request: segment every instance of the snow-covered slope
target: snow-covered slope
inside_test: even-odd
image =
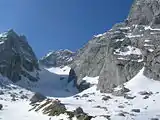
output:
[[[77,93],[78,92],[76,88],[73,83],[75,82],[73,81],[72,80],[69,84],[68,81],[68,76],[70,69],[70,68],[66,66],[62,68],[56,67],[58,68],[48,68],[50,69],[45,68],[41,68],[41,71],[39,71],[39,81],[35,82],[31,82],[27,80],[29,79],[22,78],[24,79],[20,81],[16,83],[16,84],[20,86],[28,89],[34,92],[39,92],[45,95],[45,96],[56,97],[54,96],[61,97],[65,97],[73,95]]]
[[[70,111],[72,111],[79,107],[83,108],[84,112],[90,115],[95,117],[90,120],[108,120],[109,117],[112,120],[151,120],[151,118],[155,118],[160,119],[160,113],[159,115],[160,107],[159,109],[160,103],[159,104],[160,96],[160,92],[159,85],[160,87],[160,82],[156,81],[146,78],[143,74],[144,68],[131,80],[123,85],[132,91],[125,94],[130,97],[119,96],[115,96],[111,94],[104,93],[100,93],[100,91],[97,91],[97,86],[96,84],[92,87],[76,95],[68,97],[48,97],[51,99],[59,99],[66,107]],[[68,120],[68,116],[65,114],[58,116],[51,117],[42,114],[42,111],[34,112],[36,111],[28,111],[33,107],[29,105],[29,100],[33,94],[31,90],[40,91],[44,90],[49,90],[52,85],[50,86],[48,85],[52,83],[47,79],[47,75],[45,80],[38,84],[39,88],[34,87],[30,90],[25,89],[14,84],[6,78],[1,77],[1,87],[0,91],[2,91],[6,94],[0,95],[0,104],[3,104],[3,108],[0,112],[0,119],[5,120],[11,120],[9,119],[18,120],[33,120],[37,119],[42,120],[60,120],[58,119]],[[61,88],[60,83],[54,79],[53,80],[49,79],[57,84],[59,84],[56,89]],[[92,81],[90,77],[85,77],[85,80]],[[59,75],[55,74],[57,70],[52,73],[54,77]],[[13,95],[15,95],[16,101],[12,100],[13,99]],[[134,110],[139,110],[139,112],[134,112]],[[97,77],[92,79],[94,80],[99,78]],[[55,91],[61,94],[63,94],[59,91]],[[21,96],[27,96],[25,99]],[[46,71],[43,69],[42,73]],[[45,85],[48,89],[44,88]],[[74,117],[73,120],[77,120]],[[52,89],[54,90],[55,85]],[[109,100],[103,98],[105,97]],[[19,111],[18,113],[17,115],[17,111]]]
[[[5,120],[11,120],[9,119],[16,120],[36,120],[34,119],[43,120],[48,120],[50,117],[46,115],[43,115],[41,112],[29,111],[32,107],[30,104],[30,99],[34,94],[34,92],[39,92],[49,97],[53,96],[58,97],[65,97],[73,95],[77,93],[77,89],[72,84],[72,82],[70,83],[67,82],[70,68],[69,67],[66,67],[62,68],[58,68],[52,69],[52,74],[49,70],[41,68],[41,72],[39,72],[39,77],[40,77],[39,81],[34,83],[29,81],[29,80],[24,77],[23,80],[18,82],[19,83],[14,83],[6,78],[2,76],[0,76],[0,104],[4,105],[2,110],[0,110],[0,119]],[[59,115],[61,116],[51,118],[54,120],[57,120],[62,119],[67,120],[67,116],[65,115]],[[33,76],[36,73],[32,73]],[[60,71],[60,73],[57,72]],[[68,71],[68,73],[65,72]]]
[[[62,68],[58,67],[45,68],[52,73],[63,75],[68,75],[69,71],[70,71],[70,67],[66,66]]]
[[[160,118],[159,114],[160,108],[159,109],[160,103],[159,104],[160,96],[159,97],[160,88],[159,90],[160,82],[152,80],[147,78],[143,75],[143,70],[145,69],[142,69],[132,80],[126,83],[125,82],[125,87],[129,88],[131,90],[128,94],[128,96],[134,96],[134,98],[132,99],[127,99],[122,96],[123,97],[117,97],[110,94],[100,93],[101,92],[96,90],[96,85],[80,93],[75,97],[63,98],[59,99],[64,103],[65,103],[67,107],[70,110],[74,110],[76,106],[77,107],[82,107],[86,113],[89,113],[89,115],[96,116],[98,116],[92,120],[108,120],[104,117],[107,115],[110,116],[111,120],[133,120],[131,119],[138,120],[148,120],[152,118]],[[148,98],[145,98],[145,95],[143,95],[139,94],[144,92],[145,91],[153,94],[148,95]],[[112,98],[108,100],[102,100],[104,96],[109,96]],[[140,111],[139,113],[133,112],[132,113],[132,109],[139,109]],[[87,94],[88,98],[87,96],[83,97],[83,96]]]

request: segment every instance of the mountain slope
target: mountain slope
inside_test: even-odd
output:
[[[160,75],[159,71],[160,69],[159,58],[159,54],[160,24],[159,20],[160,18],[159,14],[160,0],[135,0],[132,6],[130,13],[128,17],[124,22],[114,25],[110,30],[105,33],[96,36],[85,45],[83,49],[79,52],[76,59],[72,65],[78,77],[77,83],[81,88],[81,83],[83,82],[83,78],[87,76],[90,77],[95,77],[99,76],[99,80],[98,87],[102,92],[112,92],[115,87],[126,82],[130,80],[137,74],[139,70],[145,66],[144,75],[152,79],[156,80],[160,80]]]
[[[33,92],[39,92],[47,96],[59,96],[64,97],[72,95],[76,93],[77,92],[76,88],[73,83],[75,82],[73,81],[68,82],[68,76],[70,69],[69,67],[65,67],[61,69],[61,68],[57,67],[56,70],[60,71],[63,71],[61,72],[62,74],[60,75],[56,74],[55,70],[45,69],[38,64],[38,61],[34,53],[26,40],[25,36],[20,36],[16,34],[12,29],[8,31],[0,34],[0,43],[1,41],[0,48],[0,55],[2,56],[0,60],[0,72],[1,74],[9,79],[17,85],[22,87],[28,89]],[[66,51],[61,51],[64,53],[62,57],[62,59],[65,55],[72,54],[70,51],[64,50]],[[52,73],[53,70],[55,73]],[[60,53],[59,58],[61,55]]]
[[[30,104],[30,100],[34,93],[33,91],[41,92],[46,94],[47,96],[48,92],[53,95],[54,95],[52,90],[56,90],[53,92],[56,93],[57,96],[61,96],[65,97],[65,95],[69,95],[69,91],[66,92],[65,89],[63,92],[62,87],[59,86],[58,81],[61,82],[58,78],[57,80],[58,76],[60,75],[51,73],[54,78],[53,77],[52,81],[50,77],[50,81],[44,79],[44,81],[40,81],[36,84],[38,87],[38,88],[31,83],[33,85],[31,86],[27,86],[28,88],[26,89],[26,85],[29,85],[23,82],[23,87],[21,87],[10,80],[9,79],[2,76],[0,76],[0,104],[4,106],[3,107],[1,111],[0,109],[0,119],[3,120],[11,120],[9,119],[18,120],[33,120],[37,119],[42,120],[47,120],[52,117],[46,115],[42,114],[42,112],[31,111],[32,107]],[[53,117],[51,118],[54,120],[64,119],[67,120],[67,115],[62,115]],[[55,89],[55,84],[60,87],[59,90],[56,87]],[[51,87],[46,85],[54,85],[54,86]],[[17,115],[17,111],[18,109],[18,113]],[[68,86],[71,87],[73,86]],[[53,70],[52,72],[54,72]],[[29,80],[28,82],[30,82]],[[41,83],[43,82],[43,84]],[[63,77],[63,74],[62,75]],[[58,82],[55,82],[56,81]]]
[[[107,119],[116,120],[123,120],[125,119],[130,120],[134,119],[135,120],[145,120],[158,119],[160,118],[159,113],[159,102],[158,102],[160,98],[159,94],[160,92],[159,87],[160,83],[159,81],[155,81],[148,78],[143,75],[144,68],[142,68],[136,76],[132,79],[123,85],[131,91],[125,93],[124,95],[116,96],[110,93],[102,93],[99,91],[97,91],[97,86],[95,85],[89,89],[85,90],[77,95],[65,98],[57,98],[66,106],[67,110],[72,111],[79,107],[83,108],[84,112],[88,113],[90,116],[94,116],[95,117],[90,120],[109,120]],[[120,90],[122,89],[120,85],[119,87],[115,88],[115,91]],[[41,110],[46,109],[44,105],[41,109]],[[143,85],[145,82],[145,84],[142,88],[142,83]],[[136,110],[138,111],[140,112],[136,112]]]
[[[112,94],[108,93],[100,93],[100,91],[95,90],[97,89],[96,85],[74,96],[64,98],[58,97],[59,100],[66,106],[67,110],[72,111],[79,107],[81,107],[84,111],[84,112],[89,114],[90,115],[95,117],[90,120],[109,120],[107,119],[116,120],[122,120],[126,119],[131,120],[133,119],[138,120],[151,120],[152,118],[156,119],[160,119],[159,112],[159,101],[160,97],[159,95],[160,91],[159,88],[160,82],[149,79],[143,75],[144,68],[142,68],[139,72],[133,79],[123,85],[131,91],[126,93],[125,92],[126,96],[116,96]],[[7,82],[3,83],[4,86],[7,83],[8,88],[3,88],[3,90],[1,86],[1,92],[2,90],[5,94],[4,95],[0,95],[0,103],[4,106],[2,110],[0,110],[0,118],[3,120],[8,120],[12,119],[21,120],[33,120],[37,119],[48,120],[48,119],[53,120],[57,120],[61,119],[68,120],[68,115],[64,114],[62,114],[59,116],[49,116],[42,114],[43,110],[43,109],[48,106],[43,106],[40,111],[35,112],[34,110],[28,111],[29,110],[33,108],[33,106],[29,105],[30,103],[29,99],[30,99],[33,94],[32,92],[21,87],[19,87],[15,85],[5,78],[2,77],[0,78]],[[16,95],[16,101],[12,101],[13,94]],[[29,98],[22,99],[21,95],[25,95]],[[15,112],[15,108],[20,110],[18,116],[16,110]],[[57,99],[57,97],[56,97],[49,98],[53,100]],[[45,103],[46,100],[41,103],[36,103],[41,105],[41,104]],[[122,88],[120,87],[119,87],[114,90],[119,90]],[[138,110],[137,109],[141,111],[139,112],[134,112],[134,110]],[[145,83],[144,87],[141,85]],[[73,118],[73,120],[78,120],[75,118]]]
[[[35,82],[32,82],[27,79],[23,78],[24,79],[16,83],[18,85],[24,88],[26,88],[34,92],[39,92],[46,96],[55,97],[64,97],[71,96],[77,93],[78,92],[75,85],[74,86],[74,81],[72,81],[68,82],[68,76],[70,68],[69,67],[65,67],[63,68],[61,69],[62,68],[51,69],[46,70],[48,69],[41,68],[41,71],[39,71],[39,81]],[[57,69],[59,69],[58,71],[60,71],[62,72],[57,74],[57,73]],[[66,71],[68,71],[67,75],[66,72]]]
[[[20,81],[22,76],[27,77],[29,80],[34,81],[38,81],[38,76],[34,76],[30,75],[30,72],[38,72],[39,68],[38,61],[32,49],[26,40],[25,36],[20,36],[16,34],[13,30],[10,30],[1,34],[0,35],[0,56],[1,54],[0,63],[0,73],[4,76],[8,77],[11,80],[15,82]]]

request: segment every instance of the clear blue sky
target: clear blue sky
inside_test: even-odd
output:
[[[13,28],[17,33],[26,35],[28,39],[29,44],[31,45],[37,56],[39,58],[46,54],[49,50],[65,49],[69,49],[74,51],[82,47],[87,41],[91,39],[93,35],[97,34],[102,33],[110,29],[113,24],[123,21],[127,16],[133,0],[0,0],[0,32],[8,30],[9,28]]]

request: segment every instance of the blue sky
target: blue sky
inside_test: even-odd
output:
[[[26,35],[29,43],[31,45],[37,56],[39,58],[46,54],[49,50],[65,49],[69,49],[74,51],[82,47],[87,41],[91,39],[93,35],[105,32],[112,27],[115,23],[123,21],[127,16],[133,0],[0,0],[0,32],[6,31],[12,27],[17,33]]]

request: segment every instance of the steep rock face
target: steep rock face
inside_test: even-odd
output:
[[[30,72],[33,72],[38,70],[39,68],[37,59],[32,49],[27,42],[25,36],[20,36],[16,34],[13,30],[8,30],[10,31],[0,34],[0,53],[1,57],[0,58],[0,72],[2,75],[7,77],[14,82],[20,81],[22,76],[27,78],[32,81],[37,81],[38,79],[38,73],[37,71],[37,76],[34,76],[30,75]]]
[[[136,38],[138,39],[139,35],[131,36],[132,32],[137,27],[133,26],[132,28],[125,27],[127,26],[123,23],[115,25],[110,31],[109,31],[101,35],[96,36],[80,51],[79,56],[72,66],[75,70],[78,76],[78,85],[80,85],[82,81],[82,78],[86,76],[97,77],[95,76],[100,76],[99,81],[98,88],[99,88],[104,92],[109,92],[113,89],[112,88],[125,82],[129,80],[137,74],[139,70],[143,67],[143,60],[141,50],[137,47],[138,42]]]
[[[145,28],[141,30],[147,34],[144,34],[142,38],[139,40],[143,40],[143,45],[144,45],[143,49],[143,53],[145,65],[144,75],[152,79],[156,80],[160,80],[160,46],[159,48],[160,42],[160,4],[160,0],[135,0],[131,10],[130,14],[128,18],[128,23],[131,24],[139,24],[143,26]]]
[[[101,40],[103,41],[97,42],[100,40],[97,38],[92,39],[94,40],[89,41],[87,45],[82,48],[79,52],[76,58],[76,59],[72,65],[72,68],[74,68],[76,72],[76,73],[78,76],[78,84],[80,84],[82,78],[86,76],[90,76],[94,77],[99,75],[104,63],[105,49],[106,45],[102,43],[106,41]]]
[[[77,53],[75,53],[71,51],[66,49],[67,50],[61,50],[49,52],[48,54],[39,61],[41,65],[48,67],[58,67],[67,65],[72,63],[74,58],[76,54]]]
[[[129,22],[130,25],[134,24],[145,25],[154,24],[152,25],[156,24],[160,24],[160,1],[158,0],[135,0],[133,4],[128,18]]]
[[[160,54],[159,56],[160,50],[159,46],[160,32],[159,22],[160,17],[158,14],[160,5],[158,0],[135,0],[132,7],[128,18],[125,22],[114,25],[112,29],[105,33],[96,36],[83,47],[79,52],[75,61],[72,65],[72,68],[74,68],[78,77],[77,84],[80,85],[83,77],[88,76],[92,77],[99,76],[99,80],[98,87],[102,92],[112,92],[113,88],[129,80],[135,76],[139,71],[141,69],[145,66],[144,76],[145,75],[156,80],[160,80]]]
[[[69,73],[68,79],[68,83],[72,81],[72,80],[75,81],[76,84],[77,77],[75,71],[71,68],[70,72]]]

